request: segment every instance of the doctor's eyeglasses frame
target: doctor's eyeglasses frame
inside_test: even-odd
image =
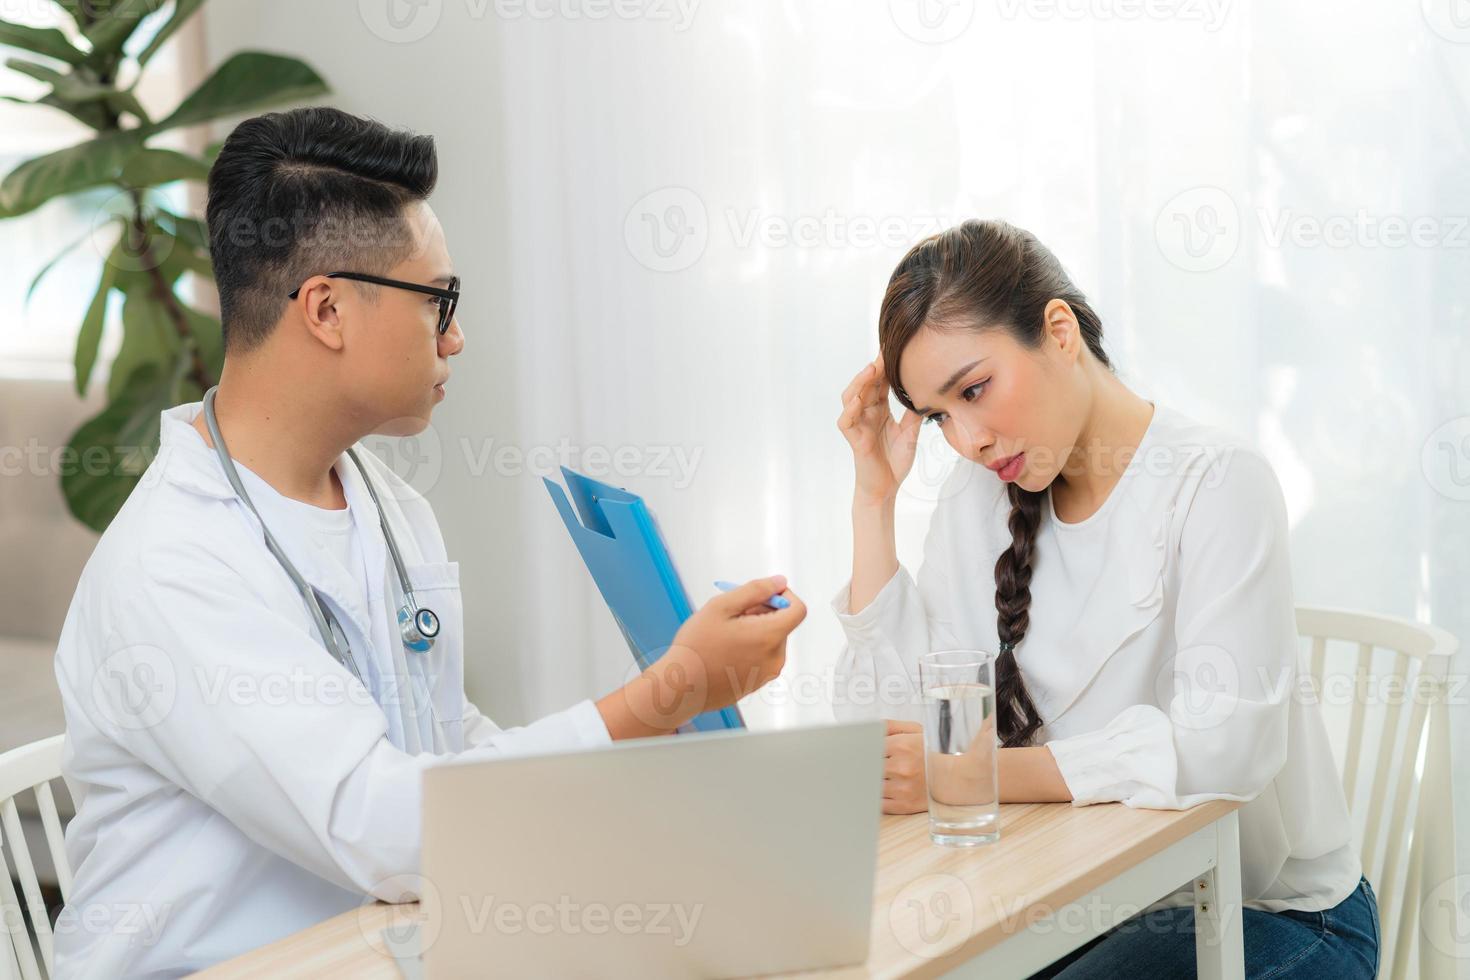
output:
[[[460,296],[460,278],[456,276],[450,278],[448,288],[443,288],[387,278],[369,274],[348,272],[335,272],[326,274],[325,278],[336,278],[364,282],[422,293],[440,298],[438,332],[441,336],[446,333],[455,313]],[[287,295],[292,300],[297,299],[301,286]]]

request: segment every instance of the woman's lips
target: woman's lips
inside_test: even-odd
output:
[[[1012,459],[995,471],[1000,479],[1005,482],[1012,482],[1018,477],[1024,465],[1024,453],[1015,455]]]

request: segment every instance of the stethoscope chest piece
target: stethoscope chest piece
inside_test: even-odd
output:
[[[436,614],[425,606],[415,610],[406,605],[398,610],[398,619],[404,642],[409,649],[421,653],[430,650],[440,630],[440,623]]]

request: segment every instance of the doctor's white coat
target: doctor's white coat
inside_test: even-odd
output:
[[[260,524],[232,491],[213,452],[190,424],[202,407],[198,402],[163,412],[160,453],[101,540],[83,573],[60,639],[55,665],[68,724],[63,772],[79,809],[66,834],[75,888],[57,926],[58,975],[98,977],[175,976],[250,950],[374,898],[398,901],[414,897],[419,863],[420,773],[449,753],[490,756],[605,745],[610,735],[589,700],[521,728],[501,730],[469,704],[463,691],[464,630],[457,564],[449,561],[430,505],[368,450],[357,449],[378,491],[420,602],[439,613],[441,634],[422,663],[407,662],[395,621],[398,592],[375,510],[356,467],[345,456],[336,464],[370,569],[382,569],[383,586],[364,607],[359,586],[329,577],[330,563],[299,542],[281,542],[305,578],[322,592],[345,632],[369,691],[327,653],[301,597],[262,541]]]

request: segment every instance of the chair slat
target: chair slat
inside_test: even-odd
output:
[[[69,901],[72,887],[72,877],[64,846],[64,833],[55,801],[49,782],[43,782],[36,787],[35,793],[50,854],[63,901]]]
[[[1324,682],[1325,658],[1327,636],[1313,636],[1312,641],[1312,647],[1310,663],[1310,670],[1317,692],[1322,691]]]
[[[40,980],[40,972],[29,935],[25,927],[19,899],[14,888],[9,870],[4,858],[7,851],[4,832],[0,830],[0,915],[8,941],[18,962],[22,980]]]
[[[1366,690],[1370,674],[1372,647],[1366,643],[1359,643],[1354,682],[1354,696],[1351,714],[1347,755],[1344,767],[1344,788],[1349,807],[1355,806],[1356,780],[1364,734],[1364,719],[1366,707]]]
[[[1438,697],[1437,689],[1422,672],[1417,678],[1415,699],[1405,737],[1404,750],[1396,784],[1387,836],[1383,870],[1374,889],[1385,896],[1380,900],[1381,935],[1386,938],[1393,936],[1393,927],[1400,914],[1407,891],[1400,891],[1397,883],[1400,861],[1409,851],[1411,844],[1406,828],[1410,803],[1418,794],[1415,770],[1427,727],[1425,723],[1430,699]]]
[[[31,925],[36,935],[48,976],[54,973],[54,945],[48,912],[23,831],[15,798],[11,797],[0,802],[0,821],[10,842],[12,861],[20,881],[22,892],[31,917]]]
[[[1386,790],[1400,742],[1399,735],[1403,701],[1399,698],[1388,704],[1385,699],[1385,712],[1379,731],[1379,750],[1370,791],[1362,859],[1366,874],[1373,879],[1377,879],[1380,832],[1383,812],[1388,801]],[[1393,651],[1393,667],[1388,676],[1402,682],[1406,681],[1408,658]],[[1379,684],[1378,691],[1383,692],[1386,688]],[[1407,764],[1414,764],[1411,757]],[[1392,846],[1392,840],[1386,846]]]
[[[1410,847],[1409,864],[1403,891],[1397,930],[1393,937],[1392,960],[1392,972],[1388,975],[1394,978],[1404,978],[1410,975],[1408,969],[1413,940],[1417,932],[1422,871],[1423,845],[1416,828],[1415,838]],[[1386,938],[1388,933],[1380,933]]]

